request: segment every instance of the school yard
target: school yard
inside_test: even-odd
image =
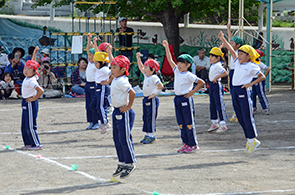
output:
[[[149,145],[139,144],[144,135],[141,131],[142,121],[142,98],[136,98],[133,107],[136,114],[136,119],[132,132],[135,150],[137,157],[136,169],[130,177],[118,183],[110,182],[111,175],[116,168],[117,160],[111,130],[102,136],[99,130],[84,130],[87,126],[85,114],[84,98],[40,99],[39,104],[40,108],[37,121],[39,137],[44,148],[40,151],[21,151],[22,141],[20,132],[21,116],[20,100],[0,101],[0,191],[0,195],[13,194],[79,194],[88,195],[97,194],[126,195],[153,194],[155,190],[160,194],[220,194],[295,194],[295,91],[291,91],[289,85],[275,85],[272,92],[267,94],[271,107],[271,115],[265,115],[260,106],[255,118],[261,145],[256,152],[248,156],[243,153],[246,142],[242,129],[237,122],[228,122],[228,131],[221,135],[206,132],[210,125],[209,112],[209,95],[194,95],[196,125],[200,150],[190,154],[180,154],[176,152],[182,145],[174,113],[173,96],[161,96],[157,125],[156,142]],[[225,95],[226,110],[229,118],[233,113],[230,95]],[[80,165],[76,171],[69,171],[72,164]]]

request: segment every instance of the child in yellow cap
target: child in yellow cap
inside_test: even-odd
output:
[[[97,46],[96,39],[93,39],[96,51],[93,58],[94,63],[97,69],[95,76],[95,80],[96,86],[95,91],[95,95],[90,104],[90,108],[91,108],[93,112],[97,113],[100,121],[101,121],[101,133],[104,134],[110,126],[108,122],[107,113],[107,108],[111,106],[110,95],[110,87],[109,85],[112,80],[110,77],[111,72],[109,67],[108,64],[109,62],[107,53],[98,51]]]
[[[209,57],[211,65],[209,71],[209,82],[210,80],[209,86],[210,108],[210,116],[212,123],[211,127],[207,130],[210,132],[215,131],[216,129],[216,133],[222,133],[226,131],[227,129],[226,122],[227,118],[225,108],[225,104],[223,100],[223,87],[221,83],[221,78],[225,77],[229,74],[228,73],[225,69],[220,62],[224,55],[220,48],[214,47],[213,47],[209,53]],[[218,125],[218,116],[219,115],[220,122]]]
[[[264,74],[261,72],[259,67],[255,64],[256,60],[259,56],[255,49],[249,45],[245,45],[239,48],[238,57],[230,44],[226,40],[221,30],[218,36],[219,38],[230,52],[234,60],[235,66],[235,71],[233,75],[232,84],[232,96],[233,106],[238,120],[244,131],[245,136],[247,140],[246,147],[244,151],[247,155],[253,153],[260,144],[260,141],[256,139],[257,135],[257,131],[254,119],[254,115],[252,102],[251,95],[251,91],[250,87],[266,79],[265,78]],[[259,77],[254,81],[252,81],[254,75]]]

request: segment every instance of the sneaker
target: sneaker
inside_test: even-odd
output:
[[[230,121],[234,121],[238,118],[236,118],[236,114],[234,113],[231,118]]]
[[[139,142],[142,143],[147,139],[148,135],[143,136],[145,137]]]
[[[184,152],[184,150],[186,150],[188,146],[187,144],[184,144],[182,148],[177,151],[179,153]]]
[[[93,129],[92,128],[94,124],[93,125],[92,121],[86,129],[87,130]]]
[[[112,176],[115,177],[119,176],[124,170],[125,169],[125,165],[119,164],[118,165],[116,170],[115,173],[114,172]]]
[[[147,136],[146,139],[141,143],[145,144],[149,144],[155,141],[156,137],[155,139],[155,135],[154,137]]]
[[[264,110],[266,115],[269,115],[270,109],[266,109]]]
[[[247,149],[246,154],[250,154],[254,152],[260,144],[260,141],[255,138],[254,141],[255,142],[249,143],[248,151]],[[248,145],[248,142],[247,143]]]
[[[112,106],[111,106],[107,108],[107,116],[111,116],[114,109]]]
[[[43,146],[41,145],[37,146],[31,146],[27,148],[30,150],[42,150]]]
[[[208,132],[214,131],[215,130],[219,128],[219,125],[217,124],[212,124],[210,128],[209,127]]]
[[[216,133],[222,133],[226,131],[228,129],[226,125],[222,125],[217,129]]]
[[[111,126],[108,122],[107,124],[103,124],[100,126],[101,130],[101,134],[103,134],[107,132],[108,128],[112,127]]]
[[[253,108],[253,113],[255,114],[257,112],[257,108],[255,108],[257,107]]]
[[[21,150],[26,150],[32,146],[30,145],[26,145],[22,147],[21,146]]]
[[[92,128],[91,129],[93,130],[98,129],[101,125],[100,121],[99,123],[94,124]]]
[[[132,164],[133,165],[126,165],[124,171],[120,176],[121,179],[124,179],[130,176],[131,173],[135,170],[136,166]]]
[[[246,155],[248,150],[249,150],[250,144],[247,140],[246,146],[244,152]]]
[[[198,145],[195,146],[189,147],[188,147],[182,152],[187,153],[189,153],[194,152],[194,151],[199,149]]]

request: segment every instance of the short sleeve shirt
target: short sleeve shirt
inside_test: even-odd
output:
[[[233,57],[231,55],[230,62],[230,69],[233,70],[235,69],[235,65]],[[238,50],[235,51],[235,52],[238,57]]]
[[[26,77],[23,81],[21,91],[22,89],[22,94],[23,98],[26,98],[34,96],[36,93],[35,87],[39,86],[39,85],[35,76],[34,76],[30,78],[28,78]]]
[[[184,72],[180,72],[177,66],[175,66],[175,68],[173,70],[175,75],[174,82],[174,86],[175,94],[178,95],[183,95],[189,93],[193,88],[193,84],[197,82],[199,78],[195,75],[188,71]]]
[[[263,72],[268,68],[263,62],[260,62],[260,64],[256,64],[260,67],[260,71]],[[256,78],[257,78],[257,76],[253,77]]]
[[[104,81],[108,80],[110,75],[111,71],[108,66],[105,66],[101,68],[96,71],[95,78],[95,82],[97,83],[101,83],[99,82]]]
[[[212,64],[209,71],[209,80],[212,81],[213,81],[214,78],[219,75],[223,73],[225,70],[222,66],[221,62],[217,62],[219,63]],[[217,80],[219,81],[222,79],[220,78]]]
[[[111,85],[111,95],[112,105],[116,108],[122,107],[127,105],[129,101],[129,90],[133,88],[129,82],[128,77],[124,76],[120,76],[122,77],[114,78]]]
[[[95,76],[97,69],[94,64],[95,63],[91,62],[93,63],[89,62],[86,69],[86,80],[89,82],[95,82]]]
[[[151,95],[155,93],[156,93],[158,87],[157,86],[160,81],[159,77],[155,75],[147,76],[144,75],[143,91],[143,95],[146,97]]]
[[[232,79],[233,86],[238,86],[247,84],[251,82],[253,78],[259,74],[260,72],[260,67],[257,65],[251,62],[240,64],[238,58],[236,58],[234,62],[235,64],[235,70],[233,76],[233,81]]]

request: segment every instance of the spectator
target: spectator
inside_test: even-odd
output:
[[[23,48],[17,47],[15,48],[14,48],[12,53],[16,54],[15,55],[15,58],[18,59],[17,62],[17,64],[23,63],[24,64],[25,63],[23,59],[21,58],[23,58],[25,54],[25,50]]]
[[[206,52],[207,51],[203,48],[202,48],[198,50],[198,55],[193,58],[194,62],[194,66],[192,66],[193,73],[195,74],[200,78],[206,82],[208,82],[208,73],[210,66],[210,62],[209,57],[205,56]]]
[[[41,53],[42,55],[41,62],[45,61],[49,61],[49,49],[46,48],[42,50]]]
[[[78,61],[78,68],[73,71],[71,77],[71,83],[74,85],[71,90],[74,95],[75,93],[79,95],[84,94],[85,94],[85,89],[84,89],[86,82],[86,70],[88,62],[89,61],[85,58],[81,57]]]
[[[9,72],[5,72],[3,75],[2,80],[0,83],[0,99],[7,99],[12,96],[14,96],[11,98],[17,98],[17,94],[14,89],[15,89],[13,79],[12,81],[12,76]],[[11,93],[14,92],[13,94]]]
[[[18,84],[21,88],[22,82],[25,77],[23,74],[24,64],[20,61],[20,57],[17,51],[14,55],[14,53],[11,53],[8,55],[9,65],[6,66],[4,72],[8,72],[12,75],[12,79],[13,79],[15,84]]]
[[[127,19],[126,17],[123,17],[119,18],[119,23],[121,27],[119,28],[117,28],[116,32],[124,33],[132,33],[135,31],[131,28],[127,27]],[[119,35],[119,46],[122,47],[132,47],[132,39],[133,35]],[[126,56],[132,63],[133,51],[134,50],[123,50],[125,51],[120,51],[120,54]]]
[[[2,54],[0,50],[0,77],[1,79],[5,69],[5,66],[9,64],[8,58],[7,54],[3,53]]]
[[[25,57],[25,62],[28,62],[26,61],[31,60],[33,53],[33,52],[35,48],[34,46],[30,46],[28,50],[28,54],[30,54]]]
[[[43,97],[49,98],[56,97],[61,97],[61,93],[57,90],[54,89],[55,86],[57,86],[57,80],[54,74],[49,70],[51,69],[50,66],[49,61],[43,61],[39,71],[38,71],[40,75],[38,80],[39,86],[41,86],[43,89],[44,90]]]

